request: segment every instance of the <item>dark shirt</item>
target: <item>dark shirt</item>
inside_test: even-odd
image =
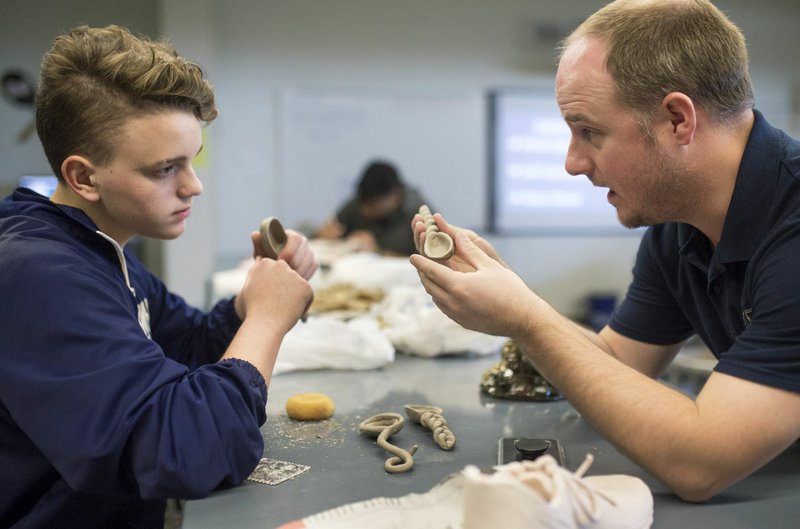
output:
[[[30,191],[20,189],[0,203],[0,289],[4,302],[0,315],[0,528],[163,528],[165,498],[200,498],[220,486],[238,483],[247,477],[263,454],[263,442],[259,427],[265,422],[266,385],[256,368],[243,360],[218,361],[240,325],[231,300],[224,300],[207,314],[186,304],[129,253],[118,254],[119,247],[99,234],[93,222],[79,209],[58,205]]]
[[[719,359],[716,371],[763,384],[796,392],[800,391],[800,143],[769,125],[758,111],[740,166],[734,190],[719,243],[715,249],[703,233],[688,224],[668,223],[648,228],[640,245],[629,290],[610,321],[611,328],[623,335],[642,342],[665,345],[678,343],[696,333]]]
[[[421,205],[426,203],[418,191],[413,188],[406,187],[401,207],[386,218],[375,220],[366,219],[361,213],[357,199],[350,199],[337,213],[337,220],[345,226],[344,237],[354,231],[363,230],[369,231],[375,238],[381,250],[401,255],[410,255],[416,252],[411,225],[412,218],[418,211]]]

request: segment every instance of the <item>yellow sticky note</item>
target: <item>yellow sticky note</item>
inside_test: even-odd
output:
[[[193,165],[194,169],[208,169],[210,153],[210,136],[207,132],[206,127],[201,130],[202,145],[203,147],[193,161]]]

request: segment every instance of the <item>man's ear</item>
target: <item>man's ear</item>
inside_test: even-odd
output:
[[[666,112],[671,123],[672,127],[672,135],[677,141],[679,145],[688,145],[692,140],[696,131],[697,125],[697,116],[696,109],[692,100],[685,94],[678,92],[671,92],[665,96],[662,102],[662,107]]]
[[[75,193],[87,201],[94,202],[99,200],[99,194],[96,187],[95,168],[91,161],[82,156],[76,155],[71,155],[63,161],[61,168],[62,175],[67,186]]]

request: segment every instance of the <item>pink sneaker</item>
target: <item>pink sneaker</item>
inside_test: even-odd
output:
[[[651,492],[645,483],[638,478],[626,475],[584,476],[594,458],[589,454],[574,474],[560,466],[550,455],[544,455],[532,461],[514,462],[496,467],[494,473],[483,473],[474,465],[464,469],[464,529],[483,529],[487,528],[522,529],[538,528],[547,529],[647,529],[651,527],[653,516],[653,500]]]

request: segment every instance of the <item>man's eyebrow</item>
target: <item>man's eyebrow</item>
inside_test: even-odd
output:
[[[565,121],[571,124],[573,123],[584,122],[588,124],[594,124],[593,120],[592,120],[583,114],[572,114],[564,117]]]

